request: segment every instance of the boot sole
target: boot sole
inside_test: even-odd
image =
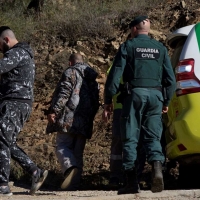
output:
[[[153,193],[160,192],[165,189],[164,188],[163,178],[159,177],[155,177],[154,179],[153,177],[152,183],[151,190]]]
[[[130,194],[136,194],[141,193],[140,189],[139,191],[132,191],[124,192],[118,191],[117,195]]]
[[[61,190],[62,188],[63,190],[68,188],[68,187],[71,183],[73,177],[77,174],[78,170],[77,168],[73,168],[70,173],[65,179],[61,186]]]
[[[141,191],[139,186],[138,184],[138,189],[133,188],[127,189],[123,188],[118,190],[118,194],[117,192],[118,195],[127,194],[134,194],[141,193]]]
[[[13,193],[8,193],[6,194],[0,193],[1,198],[2,197],[5,196],[3,197],[8,197],[13,195]]]
[[[32,195],[38,190],[39,190],[39,189],[42,185],[47,177],[48,173],[48,170],[45,170],[42,177],[40,178],[38,182],[33,189],[32,187],[29,193]]]

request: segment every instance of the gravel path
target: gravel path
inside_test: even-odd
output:
[[[199,199],[200,200],[200,190],[166,190],[160,193],[153,193],[150,191],[140,191],[142,192],[138,194],[118,195],[117,196],[117,191],[88,191],[76,191],[72,192],[62,191],[47,191],[43,190],[37,191],[37,192],[34,196],[30,196],[28,193],[29,191],[26,186],[26,188],[19,186],[13,186],[11,183],[11,189],[13,193],[13,195],[9,197],[0,197],[0,200],[8,199],[19,200],[32,200],[36,199],[45,200],[58,200],[56,199],[63,200],[144,200],[195,200]]]

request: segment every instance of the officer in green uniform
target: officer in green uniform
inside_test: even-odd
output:
[[[123,105],[121,117],[121,134],[123,145],[123,168],[126,178],[126,185],[118,191],[118,194],[138,193],[140,190],[137,180],[137,176],[135,166],[135,162],[137,158],[137,150],[136,150],[140,136],[142,136],[148,162],[152,165],[152,177],[151,192],[161,192],[164,188],[162,169],[162,164],[165,160],[162,150],[160,142],[162,131],[162,113],[166,113],[168,110],[168,105],[175,90],[176,81],[166,47],[161,43],[149,37],[148,34],[150,30],[150,22],[147,16],[138,16],[130,24],[132,40],[128,40],[121,45],[116,56],[112,67],[106,81],[104,94],[105,112],[105,117],[109,118],[112,111],[112,96],[116,94],[118,91],[121,76],[125,82],[127,94],[123,101]],[[165,88],[165,99],[163,96],[162,89]]]
[[[110,159],[110,176],[109,185],[112,187],[119,187],[119,186],[122,181],[122,144],[120,130],[120,119],[122,108],[122,104],[117,102],[117,98],[120,94],[120,92],[113,96],[113,113],[112,132],[111,150]],[[112,66],[108,69],[107,73],[108,75]],[[123,84],[123,80],[121,79],[120,83]],[[104,113],[103,111],[102,116]]]

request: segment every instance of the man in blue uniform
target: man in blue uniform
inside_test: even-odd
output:
[[[10,172],[10,161],[11,157],[19,163],[28,173],[32,175],[32,184],[30,194],[33,194],[40,188],[47,176],[48,172],[47,170],[42,170],[36,166],[36,165],[18,145],[17,146],[16,139],[24,124],[29,117],[32,109],[33,97],[33,92],[35,72],[35,67],[32,49],[30,47],[27,43],[18,42],[13,31],[9,27],[5,26],[0,26],[0,50],[3,54],[3,57],[0,61],[0,73],[1,77],[0,84],[0,195],[7,196],[11,196],[12,194],[8,185]]]
[[[138,16],[130,24],[132,40],[128,40],[120,46],[112,67],[106,82],[104,94],[105,107],[106,109],[105,114],[109,119],[112,109],[112,96],[116,94],[118,91],[120,80],[122,76],[126,87],[126,95],[123,101],[123,107],[121,117],[121,134],[123,145],[123,167],[126,178],[126,186],[118,191],[118,194],[138,193],[140,189],[138,185],[135,164],[137,157],[137,147],[139,138],[142,137],[148,161],[152,166],[152,179],[151,192],[161,192],[164,188],[162,169],[162,164],[164,161],[164,157],[160,141],[162,133],[162,112],[165,113],[168,111],[168,104],[175,90],[175,78],[168,54],[166,47],[161,43],[149,37],[148,34],[150,30],[150,22],[147,16]],[[166,94],[163,99],[162,88],[165,88]]]

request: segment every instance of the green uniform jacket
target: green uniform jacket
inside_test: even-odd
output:
[[[104,103],[109,104],[112,102],[112,98],[118,91],[120,80],[123,75],[124,82],[129,82],[133,87],[154,88],[160,88],[165,87],[166,93],[164,104],[166,106],[168,106],[169,102],[173,95],[176,86],[176,82],[174,74],[168,54],[166,47],[161,43],[153,39],[146,35],[141,34],[131,40],[128,40],[121,45],[116,56],[112,67],[108,75],[107,80],[105,85],[104,98]]]
[[[113,108],[114,110],[118,109],[122,109],[122,104],[117,102],[117,98],[120,94],[120,92],[119,92],[113,96]],[[111,67],[112,69],[112,64],[107,71],[107,74],[109,74]],[[123,81],[121,77],[120,83],[123,84]]]

